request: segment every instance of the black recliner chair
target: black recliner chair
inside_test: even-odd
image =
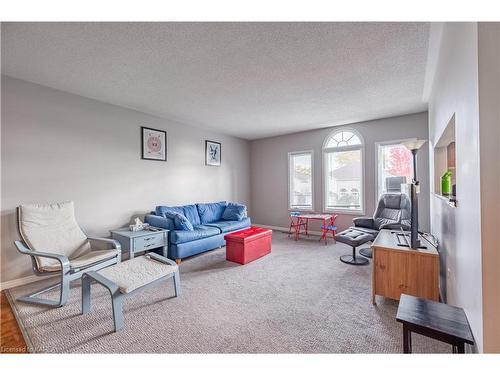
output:
[[[385,193],[380,198],[377,207],[373,217],[360,217],[352,219],[355,225],[349,228],[372,235],[374,240],[377,235],[379,231],[383,229],[400,229],[402,226],[404,230],[409,230],[411,223],[411,202],[409,198],[406,194],[398,193]],[[359,253],[363,256],[370,258],[372,257],[372,252],[371,248],[364,248],[359,250]]]

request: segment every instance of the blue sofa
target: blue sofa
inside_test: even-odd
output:
[[[145,221],[153,226],[163,228],[170,230],[169,235],[169,240],[168,257],[175,260],[179,263],[181,259],[223,246],[225,246],[224,236],[229,233],[241,230],[251,226],[251,220],[246,214],[246,206],[223,202],[217,202],[215,203],[206,203],[172,207],[166,206],[157,206],[154,212],[145,216]],[[192,230],[180,229],[179,224],[171,215],[177,213],[181,217],[189,221],[188,225]],[[238,205],[240,209],[240,215],[233,216],[231,209]],[[244,207],[244,212],[241,211],[241,207]],[[230,218],[225,220],[223,217]]]

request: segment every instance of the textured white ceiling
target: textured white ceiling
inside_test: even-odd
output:
[[[243,138],[252,139],[322,127],[422,111],[427,107],[422,98],[425,75],[429,27],[428,23],[2,23],[2,73],[11,76],[111,103],[132,108],[184,123],[216,130]]]

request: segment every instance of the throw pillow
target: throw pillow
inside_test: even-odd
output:
[[[175,230],[181,230],[192,231],[195,229],[194,228],[190,221],[183,215],[174,211],[165,210],[164,212],[163,210],[163,216],[172,220],[173,220],[174,224]]]
[[[245,205],[236,203],[228,203],[227,207],[226,207],[222,216],[222,219],[225,220],[237,221],[241,220],[247,216],[247,208]]]
[[[175,213],[180,213],[178,214],[184,215],[184,212],[182,207],[170,206],[157,206],[155,210],[156,215],[160,216],[164,216],[164,213],[168,211],[174,212]]]

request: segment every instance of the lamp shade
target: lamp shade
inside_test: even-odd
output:
[[[420,149],[427,141],[427,140],[412,139],[401,143],[401,144],[411,151]]]

